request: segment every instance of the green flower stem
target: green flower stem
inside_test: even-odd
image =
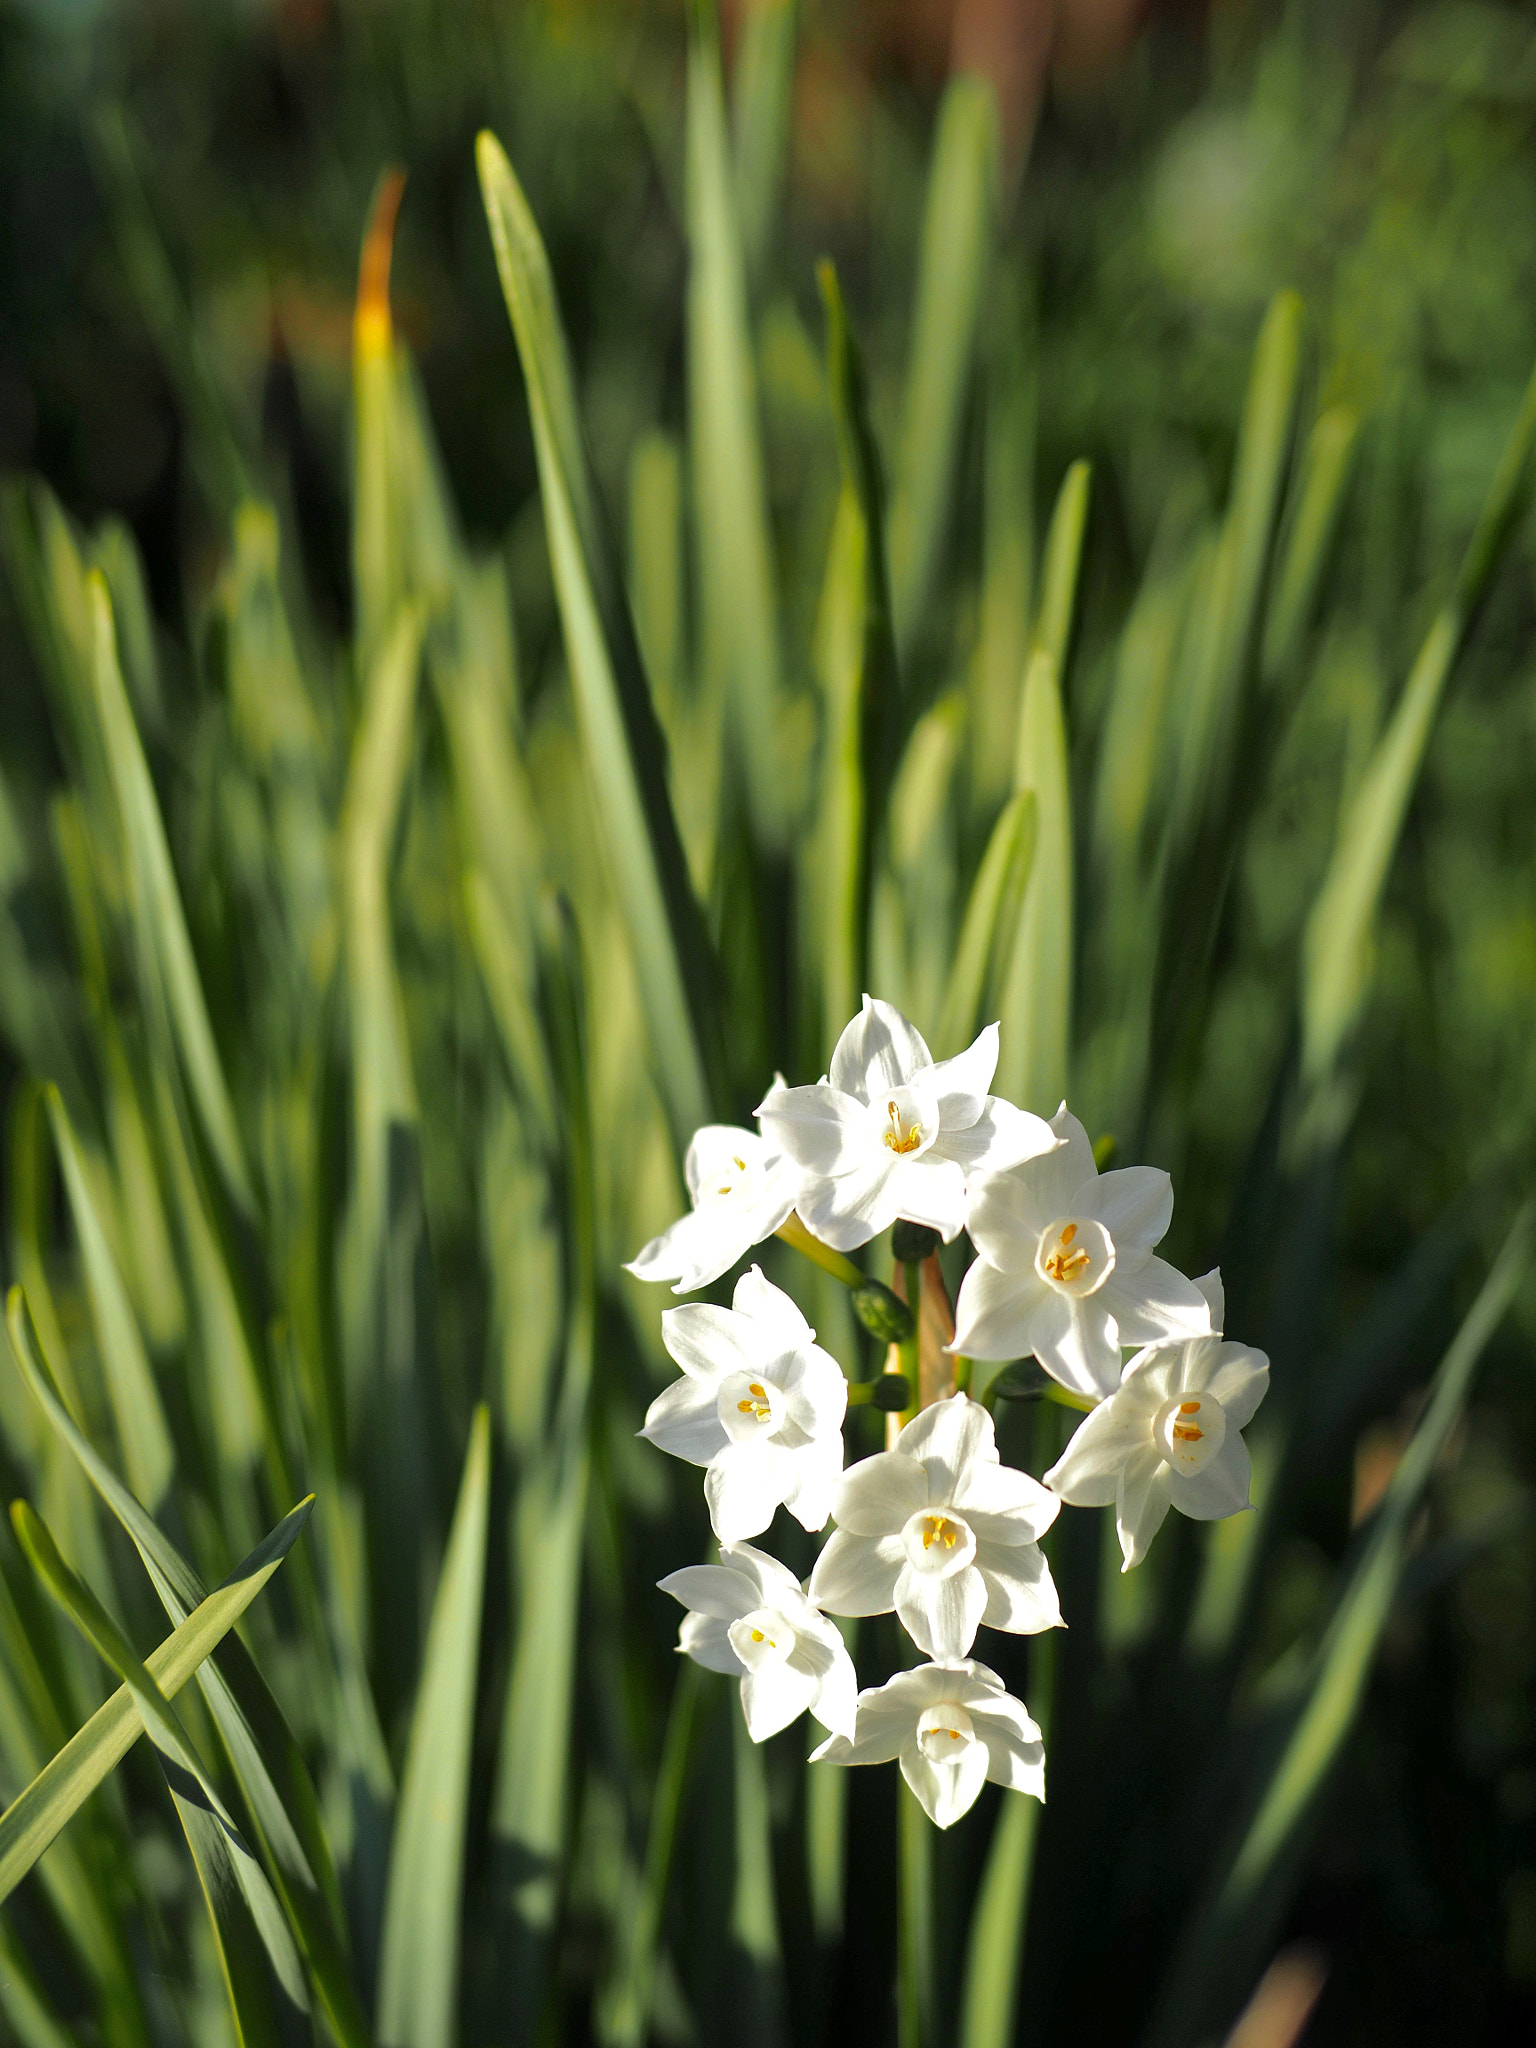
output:
[[[904,1263],[905,1295],[912,1318],[911,1332],[898,1346],[899,1368],[906,1376],[912,1395],[911,1405],[901,1412],[900,1419],[903,1424],[918,1412],[921,1402],[920,1359],[921,1281],[922,1268],[918,1261]]]
[[[919,1801],[904,1781],[898,1777],[898,1937],[897,1974],[898,2048],[926,2048],[933,2037],[932,1986],[932,1937],[933,1921],[932,1828]]]
[[[800,1252],[851,1290],[864,1285],[866,1277],[851,1261],[812,1235],[795,1211],[777,1233],[779,1238]]]

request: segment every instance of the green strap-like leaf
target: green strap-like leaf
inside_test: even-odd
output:
[[[369,2034],[353,1984],[346,1950],[339,1889],[312,1782],[292,1731],[251,1655],[237,1637],[229,1635],[197,1670],[198,1679],[313,1983],[325,2019],[342,2048],[367,2048]],[[167,1612],[178,1626],[208,1598],[200,1577],[78,1428],[59,1396],[46,1345],[40,1359],[24,1291],[13,1286],[7,1300],[7,1326],[15,1361],[48,1419],[133,1542]]]
[[[605,832],[615,888],[624,910],[650,1031],[652,1055],[679,1148],[723,1099],[721,1045],[712,952],[694,899],[667,788],[664,752],[611,542],[599,514],[548,260],[529,206],[499,143],[486,131],[476,144],[479,176],[499,269],[527,385],[551,560],[583,742]]]
[[[1529,495],[1536,438],[1536,375],[1535,371],[1459,571],[1455,589],[1433,621],[1397,705],[1342,816],[1334,853],[1308,920],[1303,946],[1301,1003],[1303,1072],[1311,1089],[1322,1090],[1363,1011],[1373,977],[1375,929],[1388,876],[1443,693],[1482,597]]]
[[[1002,1033],[996,1086],[999,1093],[1049,1117],[1067,1092],[1072,1028],[1074,964],[1074,872],[1071,794],[1061,685],[1070,646],[1089,501],[1090,472],[1085,462],[1072,465],[1060,489],[1046,542],[1039,609],[1023,680],[1016,745],[1015,788],[1032,791],[1037,803],[1034,859],[1023,897],[1001,1009]]]
[[[280,2040],[277,2004],[283,1998],[299,2014],[308,2004],[299,1958],[267,1878],[204,1769],[173,1708],[114,1621],[62,1557],[44,1523],[24,1500],[17,1500],[10,1511],[19,1542],[47,1590],[126,1686],[158,1754],[203,1885],[238,2034],[243,2044],[263,2048]],[[272,1978],[263,1966],[263,1954],[271,1966]]]
[[[924,215],[915,312],[889,541],[896,638],[903,660],[909,659],[933,591],[948,516],[979,318],[989,275],[997,209],[998,121],[994,90],[986,77],[961,73],[951,79],[939,114]]]
[[[739,776],[758,835],[774,845],[785,833],[787,781],[778,757],[779,663],[777,608],[745,277],[727,132],[718,33],[712,0],[693,6],[688,65],[687,181],[690,260],[688,290],[688,383],[694,514],[705,682],[722,690],[729,708]]]
[[[0,1901],[9,1895],[77,1810],[127,1752],[144,1727],[132,1694],[126,1684],[113,1694],[0,1817]],[[307,1520],[312,1504],[312,1496],[294,1508],[255,1551],[145,1661],[145,1667],[164,1695],[171,1698],[223,1639],[275,1571]]]
[[[459,1496],[432,1613],[395,1822],[383,1927],[378,1998],[378,2029],[382,2048],[448,2048],[457,2037],[456,2006],[459,1965],[461,1896],[475,1694],[480,1652],[490,1477],[490,1417],[483,1405],[474,1417]]]
[[[1517,1217],[1480,1291],[1437,1370],[1426,1407],[1387,1487],[1382,1503],[1335,1606],[1306,1691],[1282,1748],[1247,1806],[1245,1823],[1173,1956],[1152,2042],[1162,2048],[1214,2031],[1210,2001],[1222,1996],[1234,2004],[1267,1950],[1308,1822],[1348,1735],[1397,1592],[1419,1510],[1436,1463],[1464,1407],[1477,1364],[1531,1264],[1536,1214],[1528,1205]]]
[[[1020,909],[1033,864],[1039,807],[1034,790],[1022,790],[1010,798],[997,818],[971,889],[934,1042],[939,1058],[954,1055],[969,1045],[977,1028],[989,986],[1001,990],[1006,984]]]
[[[162,1501],[174,1468],[174,1448],[142,1337],[94,1200],[74,1130],[57,1089],[48,1088],[45,1099],[79,1241],[104,1378],[131,1487],[155,1507]]]
[[[153,1018],[162,1003],[203,1133],[231,1201],[244,1219],[255,1219],[256,1203],[245,1150],[214,1037],[159,806],[118,663],[110,599],[104,577],[93,571],[87,581],[92,637],[92,678],[95,707],[121,819],[129,866],[130,900],[146,1008]]]

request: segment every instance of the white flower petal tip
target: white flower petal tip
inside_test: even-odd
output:
[[[748,1544],[722,1545],[721,1565],[689,1567],[657,1583],[688,1609],[680,1628],[678,1649],[705,1667],[739,1679],[742,1705],[750,1737],[758,1743],[781,1731],[807,1710],[836,1737],[852,1738],[856,1720],[857,1680],[839,1630],[816,1607],[781,1563]]]
[[[1125,1571],[1141,1562],[1171,1506],[1196,1520],[1221,1519],[1249,1508],[1250,1460],[1240,1432],[1253,1415],[1268,1386],[1268,1363],[1263,1354],[1211,1334],[1149,1347],[1132,1360],[1119,1387],[1086,1416],[1056,1464],[1046,1473],[1044,1484],[1072,1505],[1114,1505]]]
[[[1028,1475],[1000,1463],[989,1412],[962,1393],[925,1408],[902,1432],[893,1450],[863,1460],[843,1473],[832,1508],[837,1527],[811,1574],[810,1595],[819,1606],[852,1616],[895,1610],[913,1640],[931,1659],[964,1660],[982,1622],[1010,1633],[1034,1633],[1061,1623],[1056,1591],[1037,1541],[1059,1512],[1059,1499]]]
[[[813,1752],[812,1760],[847,1765],[897,1760],[906,1781],[935,1825],[947,1829],[969,1811],[987,1780],[1044,1798],[1044,1749],[1039,1730],[1021,1703],[1009,1695],[995,1673],[970,1660],[949,1660],[900,1672],[883,1686],[858,1694],[856,1724],[851,1736],[833,1736]]]
[[[737,1263],[747,1250],[775,1234],[792,1212],[800,1191],[799,1171],[757,1133],[742,1128],[712,1125],[696,1131],[685,1160],[685,1177],[693,1208],[643,1248],[623,1269],[646,1282],[672,1282],[675,1294],[692,1293],[710,1284]],[[773,1102],[777,1088],[764,1100]]]
[[[847,1382],[836,1361],[814,1343],[814,1334],[793,1301],[753,1267],[738,1281],[731,1310],[700,1302],[669,1310],[662,1317],[663,1341],[684,1375],[651,1403],[641,1434],[663,1450],[705,1467],[705,1490],[715,1533],[723,1543],[739,1542],[764,1531],[782,1504],[811,1531],[825,1526],[843,1461],[842,1425],[847,1403]]]
[[[1049,1126],[1053,1144],[1002,1171],[978,1172],[969,1184],[966,1222],[979,1257],[966,1274],[956,1308],[955,1350],[983,1361],[1032,1356],[1063,1386],[1095,1400],[1109,1396],[1120,1383],[1123,1348],[1209,1334],[1214,1329],[1211,1276],[1198,1285],[1152,1254],[1171,1222],[1173,1197],[1168,1175],[1142,1166],[1099,1173],[1086,1131],[1064,1102]]]
[[[919,1032],[892,1006],[866,995],[860,1012],[844,1030],[833,1053],[828,1078],[812,1086],[775,1090],[758,1106],[765,1141],[804,1177],[798,1208],[808,1229],[838,1250],[852,1251],[902,1218],[932,1227],[948,1242],[965,1226],[968,1176],[983,1170],[1001,1170],[1054,1144],[1050,1126],[987,1093],[998,1057],[998,1027],[990,1024],[964,1054],[936,1064]]]

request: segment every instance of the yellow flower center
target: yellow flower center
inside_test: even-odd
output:
[[[771,1420],[772,1408],[765,1387],[760,1383],[754,1382],[749,1385],[748,1392],[749,1398],[738,1400],[737,1407],[739,1412],[751,1415],[760,1423]]]
[[[1092,1263],[1089,1251],[1080,1249],[1074,1252],[1070,1248],[1077,1234],[1077,1223],[1068,1222],[1062,1229],[1056,1246],[1047,1254],[1042,1262],[1045,1273],[1053,1280],[1064,1283],[1074,1280]]]
[[[922,1543],[924,1550],[930,1549],[935,1542],[939,1542],[947,1549],[953,1549],[959,1533],[954,1524],[941,1514],[932,1514],[924,1517],[922,1527]]]
[[[1177,1419],[1172,1423],[1171,1434],[1175,1440],[1188,1443],[1203,1442],[1205,1433],[1196,1423]],[[1202,1404],[1196,1400],[1181,1403],[1177,1412],[1180,1418],[1198,1415]]]
[[[883,1143],[896,1154],[908,1154],[918,1149],[922,1139],[922,1126],[913,1121],[903,1133],[900,1113],[896,1101],[889,1101],[888,1112],[891,1128],[884,1133]]]

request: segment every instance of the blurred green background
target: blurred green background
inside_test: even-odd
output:
[[[1428,1383],[1517,1214],[1536,1133],[1536,550],[1522,514],[1466,567],[1536,356],[1536,7],[1455,0],[1068,6],[1021,0],[738,0],[721,23],[666,0],[0,0],[0,674],[0,1082],[12,1108],[4,1254],[88,1433],[210,1582],[312,1487],[316,1514],[246,1630],[310,1771],[339,1893],[312,1870],[357,2005],[317,2037],[416,2048],[530,2041],[1219,2042],[1263,1976],[1244,2044],[1516,2040],[1536,2019],[1536,1296],[1520,1291],[1439,1439],[1416,1437]],[[919,1998],[896,1899],[893,1773],[820,1788],[800,1730],[745,1750],[724,1681],[678,1684],[660,1574],[704,1554],[695,1476],[636,1443],[670,1299],[618,1270],[678,1209],[687,1102],[743,1119],[773,1072],[815,1078],[863,971],[935,1038],[1002,1014],[1005,1091],[1048,1115],[1062,1086],[1091,1130],[1175,1174],[1174,1261],[1227,1273],[1230,1333],[1272,1353],[1275,1391],[1254,1441],[1258,1514],[1235,1532],[1172,1528],[1124,1583],[1102,1517],[1069,1512],[1051,1539],[1071,1629],[1050,1658],[1013,1639],[979,1647],[1050,1726],[1045,1816],[1008,1824],[995,1791],[933,1851]],[[548,250],[595,478],[645,668],[604,611],[620,685],[648,676],[671,767],[637,770],[652,812],[667,789],[696,906],[667,898],[701,1059],[658,1042],[652,968],[612,839],[613,790],[569,667],[526,390],[475,173],[481,127],[505,145]],[[177,1816],[143,1743],[4,1907],[0,2027],[27,2048],[237,2039]],[[0,1789],[10,1801],[110,1689],[6,1536],[0,1556]],[[144,1653],[166,1632],[154,1591],[5,1359],[0,1464]],[[1032,893],[964,982],[964,914],[1005,797],[1035,791]],[[359,250],[384,168],[405,170],[382,355],[354,337]],[[768,1256],[855,1377],[878,1365],[831,1282]],[[895,634],[881,635],[858,465],[867,423],[885,476]],[[818,259],[832,257],[868,376],[867,422],[828,356]],[[189,1687],[181,1702],[217,1782],[275,1855],[226,1732]],[[1042,1471],[1058,1413],[1015,1397],[998,1404],[1004,1455]],[[1044,649],[1065,743],[1018,734],[1026,656]],[[84,573],[105,576],[127,691],[102,684]],[[1447,619],[1458,657],[1399,719],[1419,651]],[[1383,1529],[1395,1562],[1368,1629],[1357,1602]],[[896,1638],[863,1625],[860,1678],[886,1675]],[[1382,1508],[1410,1438],[1438,1455]],[[1260,1870],[1249,1822],[1281,1813]]]

